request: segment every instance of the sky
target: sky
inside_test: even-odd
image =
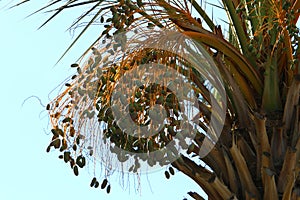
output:
[[[46,154],[46,148],[51,138],[49,119],[43,106],[58,94],[58,90],[51,92],[69,76],[76,73],[69,66],[77,60],[82,53],[101,31],[93,28],[56,66],[56,62],[74,38],[71,32],[65,31],[78,15],[78,10],[67,12],[57,18],[41,29],[36,29],[51,15],[39,13],[27,18],[25,17],[42,6],[41,1],[34,1],[13,9],[8,9],[7,4],[14,2],[0,0],[0,58],[1,62],[0,83],[1,88],[0,109],[0,200],[7,200],[28,199],[35,200],[39,199],[48,200],[62,200],[67,198],[74,200],[87,199],[91,200],[98,199],[146,200],[159,199],[191,199],[187,194],[188,190],[200,192],[199,186],[179,172],[178,172],[168,180],[164,177],[164,169],[141,177],[141,192],[137,192],[132,178],[130,188],[124,189],[120,186],[118,175],[111,177],[110,182],[112,189],[109,195],[103,190],[88,187],[94,174],[87,170],[81,170],[79,177],[75,177],[69,166],[57,158],[58,154],[55,150]],[[36,98],[30,96],[37,96],[41,101]]]

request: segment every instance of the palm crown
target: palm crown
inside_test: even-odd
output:
[[[167,89],[154,84],[145,85],[136,89],[134,98],[125,99],[129,104],[130,117],[142,124],[146,124],[150,114],[147,110],[156,101],[166,109],[169,121],[159,133],[147,139],[132,136],[123,131],[114,118],[112,107],[113,88],[123,75],[143,64],[156,62],[170,67],[186,78],[197,98],[201,117],[194,122],[199,127],[189,145],[183,148],[187,154],[180,154],[180,159],[172,160],[171,165],[188,176],[201,186],[210,199],[300,199],[299,174],[300,133],[299,120],[299,91],[300,87],[299,64],[299,30],[296,25],[299,16],[300,0],[279,1],[271,0],[238,0],[222,1],[222,7],[228,15],[228,34],[215,24],[198,1],[161,0],[137,1],[126,0],[114,1],[85,1],[73,0],[54,9],[55,13],[46,23],[62,11],[73,7],[91,5],[87,11],[74,22],[73,27],[92,13],[92,17],[78,37],[83,34],[87,28],[98,21],[104,25],[104,30],[91,47],[93,51],[81,68],[75,63],[71,67],[77,67],[78,72],[60,95],[49,104],[48,109],[53,128],[53,137],[48,148],[54,147],[63,152],[62,158],[71,164],[72,169],[78,175],[78,167],[85,167],[85,158],[115,149],[103,145],[97,147],[96,142],[100,139],[105,144],[109,143],[116,147],[132,152],[149,153],[169,144],[182,130],[175,129],[183,111],[179,109],[178,98]],[[217,95],[211,95],[212,90],[199,72],[196,66],[187,61],[184,53],[177,55],[171,52],[147,47],[147,45],[136,46],[127,52],[125,47],[136,42],[128,39],[126,35],[115,37],[131,30],[136,34],[146,34],[155,30],[173,30],[201,44],[206,52],[210,55],[221,75],[221,79],[215,78],[215,84],[224,83],[227,104],[218,103],[221,110],[223,106],[226,112],[220,137],[217,141],[209,137],[213,146],[208,154],[200,158],[199,152],[209,127],[209,122],[212,116],[221,116],[219,112],[213,113],[211,104],[215,101],[220,102]],[[146,162],[151,165],[168,163],[162,155]],[[120,155],[117,151],[119,162],[124,162],[132,155]],[[138,161],[131,166],[132,172],[138,172],[140,165]],[[57,5],[63,1],[52,1],[41,10]],[[196,199],[202,199],[196,192],[188,193]],[[189,46],[181,46],[182,53]],[[199,164],[196,159],[200,159],[204,162]],[[112,44],[113,39],[118,42]]]

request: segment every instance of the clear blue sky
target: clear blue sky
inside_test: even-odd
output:
[[[148,200],[159,199],[182,199],[186,197],[190,199],[186,193],[190,191],[201,191],[195,183],[178,172],[168,180],[164,178],[164,170],[141,177],[141,193],[136,193],[133,179],[131,179],[131,185],[130,189],[123,190],[119,183],[119,175],[113,176],[111,180],[112,190],[109,195],[99,189],[90,188],[89,184],[93,174],[83,169],[78,177],[74,176],[68,165],[57,158],[57,152],[46,153],[46,148],[50,139],[48,134],[50,129],[47,114],[35,98],[28,99],[22,107],[23,100],[32,95],[38,96],[45,105],[49,102],[48,96],[50,92],[68,76],[74,74],[69,65],[76,60],[100,31],[95,29],[79,42],[74,48],[58,65],[53,67],[57,60],[72,41],[72,35],[65,30],[72,21],[79,14],[74,11],[68,12],[56,19],[40,30],[36,30],[47,18],[48,14],[37,14],[29,18],[25,19],[28,14],[41,6],[35,1],[9,11],[5,5],[10,1],[0,1],[0,25],[1,29],[0,42],[1,75],[0,82],[1,87],[0,110],[0,148],[1,152],[0,161],[0,200],[7,200],[30,199],[57,200],[70,199],[74,200],[87,199],[91,200],[96,199]],[[56,97],[57,92],[50,94],[50,98]]]

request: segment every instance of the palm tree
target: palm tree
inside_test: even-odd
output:
[[[97,156],[108,155],[109,150],[115,152],[121,164],[133,157],[133,162],[129,170],[134,173],[139,172],[143,158],[134,155],[138,153],[147,155],[158,151],[162,154],[144,160],[151,166],[169,164],[195,181],[207,194],[209,199],[300,199],[299,165],[300,147],[299,101],[300,83],[299,69],[300,65],[299,30],[296,26],[300,9],[300,0],[284,0],[280,1],[270,0],[223,0],[220,7],[227,13],[228,31],[214,24],[212,19],[203,8],[202,2],[190,0],[152,0],[146,1],[122,0],[116,1],[72,0],[54,9],[55,13],[45,24],[62,11],[73,7],[91,5],[89,9],[73,23],[73,27],[79,24],[88,16],[92,16],[85,26],[79,37],[94,23],[104,24],[104,30],[91,46],[93,53],[88,55],[89,49],[84,54],[89,58],[80,68],[78,64],[72,64],[79,72],[66,84],[67,88],[47,106],[53,128],[53,137],[47,150],[53,147],[63,152],[61,156],[70,166],[78,176],[78,167],[85,167],[86,157],[90,160]],[[198,128],[185,127],[178,130],[177,126],[186,114],[180,107],[179,97],[161,85],[148,83],[134,89],[134,97],[125,97],[114,92],[115,85],[127,73],[141,64],[160,63],[176,71],[191,86],[189,90],[195,94],[200,116],[192,121]],[[126,51],[137,40],[130,40],[122,33],[132,31],[141,38],[151,32],[169,30],[182,35],[203,46],[203,50],[210,56],[221,75],[221,79],[211,78],[199,72],[199,68],[187,59],[186,55],[197,55],[197,50],[187,45],[173,46],[180,49],[180,54],[157,48],[148,48],[151,41],[143,40],[144,44]],[[117,96],[127,102],[131,119],[143,125],[149,125],[150,108],[153,102],[162,106],[165,110],[167,121],[159,132],[147,138],[129,134],[129,130],[124,131],[114,116],[114,104]],[[186,146],[181,139],[181,146],[184,152],[179,154],[179,159],[167,159],[164,155],[169,153],[160,149],[172,143],[185,129],[194,133],[193,137],[186,135],[192,141]],[[204,78],[207,78],[218,85],[223,82],[227,101],[221,102],[222,90],[215,96],[214,91]],[[219,138],[215,140],[209,123],[214,117],[218,123],[222,123],[222,130]],[[210,144],[208,155],[200,156],[201,147]],[[57,5],[63,1],[58,0],[51,2],[41,10]],[[189,192],[190,196],[196,199],[204,199],[195,192]],[[213,102],[217,102],[218,112],[213,112]],[[117,149],[123,149],[134,154],[120,153]],[[172,168],[165,173],[167,178],[173,172]],[[223,106],[225,110],[224,120],[221,119]],[[93,187],[98,180],[94,179],[91,184]],[[111,165],[112,161],[108,159],[105,164]]]

